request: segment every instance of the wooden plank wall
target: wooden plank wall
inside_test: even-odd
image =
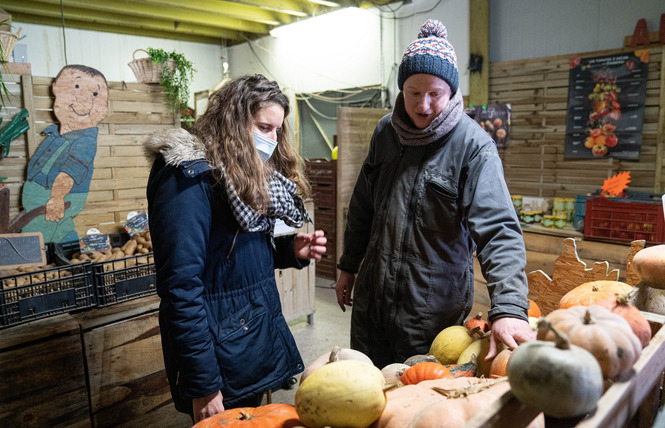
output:
[[[373,109],[346,107],[339,107],[337,113],[337,140],[338,150],[337,173],[336,230],[336,242],[337,260],[341,256],[343,249],[343,237],[350,199],[359,173],[368,151],[373,132],[379,120],[391,111],[386,109]]]
[[[179,126],[179,117],[170,110],[161,85],[119,82],[109,82],[109,114],[99,125],[98,144],[90,190],[84,210],[75,217],[76,232],[82,236],[90,227],[96,227],[103,233],[119,233],[128,212],[147,210],[145,191],[149,170],[149,166],[143,155],[141,143],[146,136],[156,131]],[[31,97],[25,97],[24,104],[33,104],[29,111],[33,122],[27,136],[17,139],[8,159],[0,160],[0,176],[10,176],[7,181],[11,191],[11,219],[17,214],[20,206],[20,195],[29,157],[43,140],[42,130],[57,122],[52,110],[53,98],[51,87],[54,78],[23,75],[23,80],[31,80]],[[8,75],[12,82],[21,82],[21,77]],[[12,94],[20,90],[12,87]]]
[[[611,159],[585,160],[567,160],[563,159],[568,90],[569,60],[572,56],[591,57],[630,51],[630,49],[585,53],[543,58],[495,63],[490,64],[489,103],[510,103],[512,107],[509,145],[507,149],[500,149],[507,183],[512,194],[546,197],[573,197],[578,194],[591,193],[601,187],[605,179],[621,171],[630,171],[632,180],[629,186],[630,191],[663,192],[663,113],[665,106],[663,95],[663,47],[652,47],[650,53],[646,102],[641,153],[639,161],[631,161]]]

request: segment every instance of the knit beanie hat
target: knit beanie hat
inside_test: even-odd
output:
[[[457,92],[459,80],[456,55],[452,46],[447,39],[447,31],[445,27],[440,21],[429,19],[421,26],[417,39],[408,46],[403,56],[398,75],[398,90],[403,90],[404,82],[411,76],[415,74],[427,74],[436,76],[447,82],[453,94]]]

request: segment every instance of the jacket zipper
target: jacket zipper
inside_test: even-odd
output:
[[[424,160],[429,150],[425,150],[421,157],[410,192],[410,197],[407,212],[407,218],[401,242],[399,268],[396,276],[394,302],[393,307],[394,312],[391,317],[392,324],[397,323],[397,303],[401,297],[401,289],[400,285],[403,281],[405,276],[404,272],[406,264],[406,253],[405,248],[407,238],[410,232],[411,226],[415,216],[415,204],[416,200],[415,195],[415,190],[417,183],[417,179],[422,171]]]

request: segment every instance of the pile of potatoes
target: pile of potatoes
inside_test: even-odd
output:
[[[20,266],[14,269],[6,269],[0,270],[0,278],[6,278],[0,282],[4,290],[7,289],[30,284],[36,284],[50,280],[62,278],[62,277],[71,276],[71,272],[67,270],[57,270],[45,271],[57,267],[55,264],[49,264],[36,266],[35,265],[27,266]]]
[[[135,234],[121,247],[115,247],[110,249],[89,254],[83,254],[77,253],[73,254],[71,261],[72,264],[81,263],[90,260],[93,262],[103,262],[115,260],[142,254],[149,254],[152,250],[152,243],[149,230]],[[144,263],[148,263],[147,259]]]

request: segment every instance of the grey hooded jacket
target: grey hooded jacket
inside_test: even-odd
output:
[[[344,251],[337,268],[357,274],[354,291],[350,346],[369,355],[377,366],[403,361],[410,356],[427,352],[435,336],[445,327],[461,324],[471,310],[474,292],[473,255],[475,250],[493,303],[488,317],[492,320],[507,316],[528,319],[527,284],[525,272],[526,254],[520,226],[503,175],[502,165],[494,141],[466,114],[453,129],[438,141],[422,146],[403,146],[391,123],[390,113],[380,121],[374,132],[368,154],[358,178],[350,203],[344,239]]]

